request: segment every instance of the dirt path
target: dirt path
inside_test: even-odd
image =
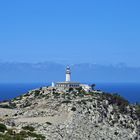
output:
[[[17,123],[23,122],[32,123],[37,123],[41,124],[44,123],[49,122],[53,124],[57,124],[62,123],[65,121],[69,120],[72,116],[72,112],[67,113],[69,112],[64,112],[59,115],[44,117],[33,117],[23,118],[19,118],[15,120]]]

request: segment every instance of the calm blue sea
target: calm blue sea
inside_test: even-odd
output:
[[[28,83],[26,84],[0,84],[0,101],[11,99],[18,96],[28,92],[28,91],[33,89],[43,87],[41,86],[46,86],[49,84],[35,83]]]
[[[140,82],[139,84],[133,83],[125,84],[127,83],[96,83],[96,89],[106,91],[104,92],[118,93],[122,96],[124,97],[131,102],[136,103],[134,102],[139,102],[140,104]],[[47,86],[48,84],[35,83],[33,84],[0,84],[0,101],[5,100],[7,100],[13,98],[29,91],[30,90],[44,86]]]

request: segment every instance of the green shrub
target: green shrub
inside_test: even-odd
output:
[[[64,100],[66,101],[62,101],[62,103],[67,103],[65,104],[70,103],[72,102],[69,100]]]
[[[74,107],[73,106],[71,110],[73,111],[76,111],[76,108]]]
[[[32,132],[35,131],[34,127],[30,126],[24,126],[26,127],[22,127],[22,129],[32,131]]]
[[[60,94],[56,92],[53,92],[54,97],[56,97],[56,98],[60,96]]]
[[[0,108],[4,108],[11,109],[13,108],[7,104],[2,104],[1,106],[0,104]]]
[[[45,122],[47,123],[46,124],[51,125],[53,124],[49,122]]]
[[[4,132],[3,133],[7,130],[7,127],[3,124],[0,123],[0,132]]]
[[[72,92],[74,89],[73,88],[69,88],[69,92]]]
[[[32,132],[28,132],[28,136],[36,138],[38,140],[45,140],[45,136],[41,135],[42,134],[37,134]]]
[[[16,135],[20,135],[18,136],[23,137],[25,138],[29,136],[28,135],[26,131],[21,131],[21,132]]]
[[[0,134],[0,140],[24,140],[30,137],[34,138],[36,140],[45,140],[45,137],[43,135],[34,133],[30,131],[22,131],[19,133],[13,133],[13,130],[9,129],[11,130],[8,130],[8,132],[4,134]]]
[[[25,97],[27,97],[31,95],[28,93],[23,95]]]
[[[40,90],[35,90],[34,93],[35,97],[39,96],[40,92]]]

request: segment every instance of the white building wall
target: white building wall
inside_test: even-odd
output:
[[[66,76],[66,82],[70,82],[71,79],[71,75],[67,73]]]

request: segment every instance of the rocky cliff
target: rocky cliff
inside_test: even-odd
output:
[[[13,132],[12,132],[11,136],[9,133],[9,129],[18,135],[22,133],[23,139],[32,139],[61,140],[140,140],[140,112],[139,105],[135,105],[129,104],[129,102],[118,95],[113,95],[98,91],[86,92],[80,88],[76,89],[62,90],[56,88],[46,87],[42,88],[33,90],[27,93],[10,101],[0,103],[0,122],[6,126],[5,132],[1,133],[0,137],[2,137],[6,134],[12,137]],[[32,127],[34,133],[29,131]],[[23,131],[24,133],[29,133],[23,135]],[[26,130],[23,128],[28,128]]]

